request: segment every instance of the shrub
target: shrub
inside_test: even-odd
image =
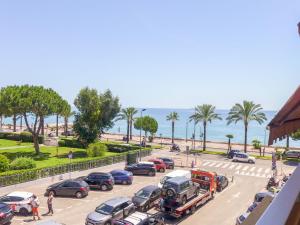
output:
[[[261,149],[261,142],[258,140],[256,139],[252,141],[252,142],[254,149]]]
[[[33,142],[33,138],[31,133],[27,132],[16,133],[12,132],[1,132],[0,135],[0,139],[4,139],[17,141],[28,142]],[[39,142],[41,145],[44,141],[44,137],[40,135],[39,138]]]
[[[107,146],[104,144],[97,142],[98,143],[93,143],[89,145],[87,150],[87,154],[89,157],[93,157],[104,156],[106,151],[107,151]]]
[[[24,157],[19,157],[15,159],[11,162],[10,167],[13,171],[14,170],[31,169],[36,167],[36,164],[34,160],[30,158]]]
[[[133,146],[133,145],[116,144],[112,143],[107,143],[106,145],[108,149],[110,152],[121,153],[127,152],[133,150],[138,150],[140,147],[136,145]]]
[[[9,168],[9,161],[7,157],[1,154],[0,155],[0,172],[4,172],[8,170]]]
[[[74,139],[62,138],[58,143],[59,146],[62,147],[80,148],[85,148],[84,144],[79,141],[80,140]]]

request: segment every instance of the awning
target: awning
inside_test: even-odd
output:
[[[295,93],[294,93],[282,108],[272,120],[269,124],[270,131],[269,140],[269,145],[272,145],[277,139],[281,140],[285,138],[289,135],[295,132],[299,129],[300,129],[300,86],[299,86]]]

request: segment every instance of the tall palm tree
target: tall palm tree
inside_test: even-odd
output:
[[[203,151],[207,150],[206,149],[206,138],[207,124],[212,122],[214,120],[219,119],[217,120],[222,120],[222,118],[218,115],[220,114],[215,113],[215,106],[213,106],[209,104],[202,104],[204,105],[199,105],[195,107],[195,112],[191,117],[190,115],[190,120],[194,120],[196,124],[200,122],[204,123],[203,124],[204,133],[203,142]]]
[[[134,118],[132,117],[139,111],[133,107],[127,107],[129,108],[122,109],[121,112],[117,118],[117,120],[126,120],[127,122],[127,144],[129,141],[129,139],[132,139],[132,127]]]
[[[246,154],[247,150],[247,144],[248,126],[251,121],[255,121],[261,124],[265,121],[267,120],[265,115],[262,111],[263,108],[262,108],[260,104],[254,104],[254,102],[250,101],[243,101],[243,103],[242,104],[236,103],[231,109],[228,115],[227,120],[227,125],[228,125],[234,122],[235,124],[241,120],[244,124],[244,151]]]
[[[179,120],[179,116],[177,112],[172,112],[168,115],[167,115],[166,119],[168,120],[166,121],[171,121],[172,127],[172,145],[174,142],[174,137],[175,125],[175,121],[178,121]]]
[[[227,155],[231,149],[231,139],[232,139],[235,137],[231,134],[227,134],[226,136],[228,139],[228,148]]]

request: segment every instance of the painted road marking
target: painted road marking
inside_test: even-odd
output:
[[[233,169],[236,165],[232,164],[229,168],[229,169]]]
[[[252,167],[250,170],[252,173],[254,171],[256,167]]]
[[[205,166],[211,163],[212,162],[207,161],[203,163],[202,166]]]
[[[257,171],[259,174],[262,170],[262,168],[259,168]]]
[[[225,168],[229,166],[231,164],[227,163],[221,167],[224,168]]]
[[[265,170],[265,174],[266,173],[270,172],[270,168],[268,168]]]
[[[219,167],[224,163],[220,163],[215,166],[215,167]]]
[[[250,166],[245,166],[242,170],[244,171],[248,169],[249,167]]]
[[[239,170],[241,167],[241,165],[239,165],[234,169]]]
[[[207,166],[211,167],[215,165],[217,163],[214,162],[210,164]]]

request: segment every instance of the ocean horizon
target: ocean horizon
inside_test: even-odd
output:
[[[186,129],[187,127],[187,138],[192,138],[194,127],[194,123],[189,121],[189,117],[194,113],[194,108],[188,109],[155,108],[144,108],[147,110],[143,112],[143,116],[147,115],[153,117],[157,120],[159,126],[156,135],[158,138],[161,134],[164,137],[171,137],[171,122],[166,120],[167,115],[171,112],[176,111],[179,115],[179,120],[175,122],[175,138],[179,138],[186,139]],[[244,127],[242,122],[238,122],[237,124],[233,124],[227,125],[226,117],[227,117],[229,110],[223,109],[217,109],[216,111],[223,120],[215,120],[208,124],[207,129],[207,141],[225,142],[229,141],[226,137],[227,134],[232,134],[234,137],[231,142],[238,143],[244,143]],[[267,120],[261,125],[254,121],[250,122],[248,130],[248,143],[251,144],[252,140],[256,139],[260,140],[262,144],[268,143],[269,132],[266,128],[268,124],[278,112],[270,110],[265,110],[264,113],[266,114]],[[119,133],[126,134],[126,121],[118,120],[120,121],[115,121],[114,126],[106,131],[110,133]],[[197,140],[201,139],[200,135],[203,133],[203,128],[202,123],[196,124],[195,134]],[[51,116],[44,119],[46,124],[52,124],[56,123],[56,116]],[[290,138],[290,147],[300,147],[300,141],[294,141]],[[286,140],[285,140],[275,142],[274,146],[286,146]],[[12,118],[5,118],[4,123],[12,124]],[[133,129],[133,135],[139,135],[139,130]],[[74,117],[69,117],[69,123],[73,123]],[[59,118],[59,123],[64,123],[63,118]],[[135,117],[140,117],[140,109],[139,112]],[[24,120],[23,123],[25,125]]]

